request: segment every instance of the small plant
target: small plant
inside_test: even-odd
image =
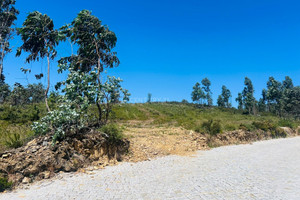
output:
[[[9,134],[4,140],[4,145],[10,148],[17,148],[23,146],[23,139],[22,141],[21,137],[19,133],[12,133],[14,134]]]
[[[273,138],[283,137],[283,138],[287,137],[287,133],[281,128],[277,127],[278,128],[274,128],[276,129],[272,131],[271,132]]]
[[[228,131],[232,131],[236,130],[236,127],[232,124],[226,124],[224,127],[225,130]]]
[[[7,178],[0,177],[0,192],[2,192],[6,190],[6,189],[10,189],[12,186],[12,182],[9,182]]]
[[[264,131],[268,131],[275,130],[276,126],[275,124],[274,124],[270,121],[255,121],[257,122],[253,122],[252,125],[256,128]]]
[[[111,144],[115,144],[121,141],[124,137],[124,136],[120,127],[119,127],[115,124],[109,124],[102,126],[100,129],[100,131],[106,134],[109,142]]]
[[[278,125],[281,127],[285,127],[294,128],[294,124],[291,120],[285,119],[281,119],[280,121],[279,119]]]
[[[215,135],[222,132],[222,129],[221,124],[219,120],[217,120],[215,121],[211,119],[207,121],[202,123],[201,127],[207,132],[211,135]]]
[[[252,125],[250,124],[243,124],[243,123],[239,125],[239,129],[241,129],[245,131],[252,131],[256,128]]]

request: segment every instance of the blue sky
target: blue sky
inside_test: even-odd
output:
[[[248,76],[254,84],[256,98],[260,97],[261,91],[265,86],[269,76],[273,76],[279,80],[283,80],[286,75],[290,76],[296,85],[300,85],[299,75],[300,71],[300,1],[278,0],[189,0],[182,1],[172,0],[125,0],[106,1],[100,0],[91,0],[87,1],[77,0],[52,1],[30,0],[17,0],[16,7],[21,11],[16,25],[20,28],[28,12],[36,10],[48,14],[53,20],[57,28],[72,21],[80,10],[86,9],[90,10],[114,31],[119,39],[116,48],[121,64],[118,68],[109,71],[109,73],[120,77],[124,80],[123,86],[131,92],[133,100],[140,101],[146,99],[148,93],[152,93],[153,97],[159,100],[173,100],[180,101],[184,99],[190,100],[190,95],[194,84],[207,77],[211,80],[214,102],[221,91],[222,85],[226,85],[231,91],[233,96],[232,104],[236,105],[234,100],[243,87],[244,76]],[[4,72],[10,85],[15,82],[26,83],[35,83],[34,74],[46,71],[46,61],[29,65],[24,63],[24,57],[14,58],[15,51],[5,59]],[[62,80],[66,76],[57,74],[57,65],[54,61],[51,67],[52,89],[57,81]],[[69,55],[70,51],[69,45],[61,45],[58,49],[59,56]],[[32,69],[32,74],[26,76],[18,69],[22,67]],[[17,36],[11,45],[18,46],[22,44]],[[40,82],[46,85],[46,79]]]

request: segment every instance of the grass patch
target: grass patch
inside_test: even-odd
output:
[[[0,192],[2,192],[6,190],[11,188],[12,186],[12,182],[9,182],[7,178],[0,177]]]
[[[108,142],[111,144],[115,144],[119,143],[123,138],[124,140],[124,136],[123,131],[117,124],[108,124],[106,125],[101,127],[100,130],[102,132],[106,134],[108,139]]]

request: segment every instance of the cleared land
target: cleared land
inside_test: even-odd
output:
[[[123,163],[117,166],[108,167],[103,170],[90,171],[89,173],[61,174],[55,179],[35,183],[28,189],[20,189],[13,192],[0,195],[0,199],[6,200],[13,199],[117,199],[234,199],[298,199],[300,195],[298,188],[300,184],[300,137],[273,140],[257,142],[252,145],[225,146],[207,151],[199,151],[195,154],[191,156],[168,156],[149,161],[140,162],[135,164],[129,163]]]

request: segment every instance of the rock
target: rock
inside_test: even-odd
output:
[[[25,177],[22,181],[23,184],[27,184],[31,182],[31,179],[29,177]]]
[[[45,171],[44,173],[44,177],[45,179],[49,179],[50,178],[51,172],[49,171]]]

